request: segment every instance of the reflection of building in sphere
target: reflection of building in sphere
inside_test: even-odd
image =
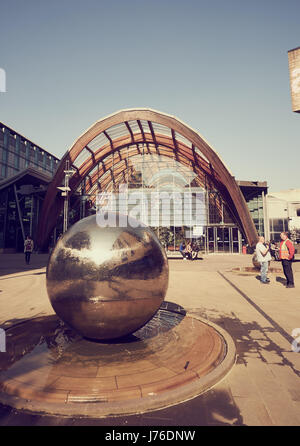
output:
[[[52,305],[57,314],[70,326],[86,337],[98,339],[109,339],[124,336],[137,330],[149,321],[157,311],[166,294],[168,283],[168,265],[165,253],[156,237],[149,227],[143,226],[134,227],[130,224],[126,227],[101,227],[97,225],[96,216],[92,215],[74,224],[59,240],[50,257],[47,269],[47,290]]]

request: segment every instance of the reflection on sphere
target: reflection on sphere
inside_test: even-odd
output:
[[[129,218],[129,224],[125,227],[100,227],[97,223],[97,216],[93,215],[77,222],[59,239],[50,257],[47,269],[47,290],[52,306],[60,318],[83,336],[96,339],[111,339],[127,335],[135,331],[147,323],[154,315],[160,306],[165,296],[168,285],[168,264],[166,255],[157,238],[151,229],[141,224],[137,227],[137,221]]]

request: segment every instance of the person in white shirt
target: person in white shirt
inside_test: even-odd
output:
[[[257,260],[261,265],[261,276],[260,280],[262,284],[268,284],[270,281],[267,277],[269,261],[271,261],[271,257],[269,245],[266,246],[264,237],[260,236],[258,242],[256,246],[256,252]]]

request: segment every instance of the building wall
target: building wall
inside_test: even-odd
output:
[[[267,203],[269,219],[270,233],[270,238],[276,240],[274,241],[279,241],[280,237],[280,233],[284,231],[291,231],[295,229],[300,229],[300,193],[299,196],[299,201],[296,201],[297,195],[292,190],[268,196],[267,199]]]
[[[29,140],[25,138],[3,124],[0,122],[0,180],[8,178],[14,175],[18,172],[30,166],[32,166],[51,175],[51,177],[54,173],[58,164],[58,158],[52,155],[41,148],[35,145]]]
[[[292,104],[292,111],[300,113],[300,47],[295,49],[288,52],[289,69],[290,75],[290,84]]]
[[[247,205],[256,228],[258,234],[262,236],[266,235],[265,234],[264,227],[264,213],[263,198],[261,193],[259,193],[254,197],[249,200],[247,200]]]
[[[16,195],[14,189],[14,185],[10,185],[0,191],[0,252],[4,250],[10,250],[23,251],[24,241],[24,236],[31,235],[34,239],[36,233],[40,209],[42,204],[42,199],[41,194],[25,194],[17,193],[18,204],[17,206]]]

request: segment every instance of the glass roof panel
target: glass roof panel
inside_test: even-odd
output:
[[[80,168],[80,167],[87,159],[91,157],[91,153],[86,149],[84,148],[79,154],[75,160],[74,160],[72,164],[78,168]]]

